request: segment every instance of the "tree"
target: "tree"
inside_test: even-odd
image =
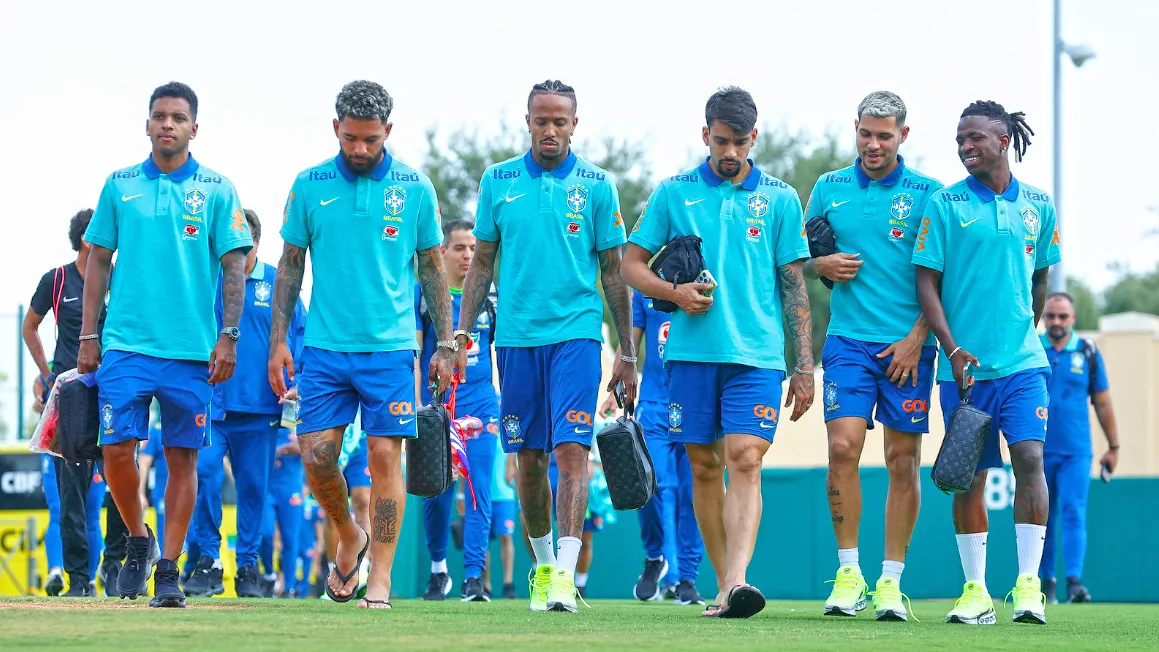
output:
[[[1067,286],[1067,291],[1074,298],[1076,320],[1075,325],[1075,330],[1097,330],[1098,326],[1099,308],[1094,292],[1082,281],[1073,277],[1068,277]]]
[[[1149,273],[1131,273],[1123,263],[1114,263],[1111,267],[1119,272],[1119,280],[1104,292],[1103,314],[1111,314],[1132,311],[1159,315],[1159,265]]]

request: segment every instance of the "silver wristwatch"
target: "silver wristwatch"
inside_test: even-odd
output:
[[[459,329],[453,332],[453,338],[456,339],[460,336],[468,337],[466,338],[470,339],[470,334],[468,331]]]
[[[459,347],[457,339],[453,339],[449,341],[437,341],[437,347],[442,347],[449,348],[453,352],[457,352]]]

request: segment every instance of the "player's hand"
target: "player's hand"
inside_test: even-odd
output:
[[[271,352],[268,365],[268,377],[270,385],[275,394],[281,398],[286,398],[288,391],[284,372],[288,374],[289,382],[295,382],[295,374],[293,357],[286,343],[282,342],[275,346]],[[295,387],[295,396],[297,391]]]
[[[102,357],[100,346],[97,340],[81,340],[79,347],[77,363],[77,373],[84,374],[94,372],[100,366]]]
[[[283,404],[290,401],[294,401],[298,399],[298,392],[297,385],[287,390],[279,399],[279,404]]]
[[[959,388],[963,387],[963,382],[964,370],[967,363],[971,364],[976,368],[980,367],[980,363],[976,357],[964,349],[959,349],[950,361],[954,378]],[[974,381],[972,375],[967,386],[972,386]]]
[[[429,365],[428,372],[431,383],[432,394],[442,394],[450,386],[454,370],[458,363],[454,352],[445,347],[439,347],[433,354]],[[465,358],[465,350],[461,351]],[[460,375],[460,383],[464,379]]]
[[[146,513],[148,508],[148,500],[146,494],[143,492],[139,492],[138,497],[140,503],[142,514]]]
[[[465,383],[467,379],[466,371],[467,367],[467,348],[471,340],[466,336],[456,337],[459,348],[455,358],[453,371],[458,373],[460,383]]]
[[[505,472],[505,479],[507,484],[513,488],[515,487],[515,483],[517,472],[516,454],[508,454]]]
[[[896,384],[899,389],[903,387],[907,380],[911,380],[913,388],[918,386],[918,366],[922,350],[922,342],[916,341],[911,336],[905,338],[892,344],[876,356],[880,360],[892,355],[893,358],[886,372],[891,382]]]
[[[614,393],[614,389],[617,383],[622,381],[624,383],[625,395],[625,406],[629,403],[634,403],[637,395],[638,380],[638,376],[635,364],[619,360],[614,369],[612,376],[606,389],[610,392]]]
[[[1104,455],[1101,460],[1100,465],[1105,464],[1111,473],[1115,472],[1118,462],[1118,449],[1109,449]]]
[[[714,289],[711,284],[691,282],[678,285],[675,289],[675,296],[671,299],[681,309],[689,315],[702,315],[712,306],[713,300],[711,296],[706,296],[701,293]]]
[[[811,406],[815,398],[814,376],[810,373],[794,373],[790,380],[789,387],[784,406],[786,408],[792,406],[794,410],[789,420],[796,422]]]
[[[229,380],[233,375],[236,365],[236,342],[225,336],[221,336],[211,354],[211,359],[209,363],[209,370],[211,374],[208,383],[215,384]]]
[[[599,413],[601,416],[608,417],[614,414],[615,410],[617,409],[617,405],[614,394],[609,394],[599,408]]]
[[[860,254],[838,252],[827,256],[823,256],[815,259],[814,264],[817,273],[835,282],[847,282],[853,279],[863,264],[864,260],[858,260]]]

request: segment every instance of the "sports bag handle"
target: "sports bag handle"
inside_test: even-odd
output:
[[[626,388],[624,382],[621,380],[616,383],[613,390],[616,400],[620,408],[625,410],[625,414],[629,417],[634,417],[634,403],[626,400]]]
[[[963,368],[962,384],[959,387],[959,395],[961,403],[970,403],[970,397],[973,383],[967,382],[974,377],[970,373],[970,368],[974,364],[968,361]]]
[[[449,413],[451,422],[455,419],[456,404],[457,396],[457,388],[461,382],[459,372],[455,371],[449,387],[450,398],[444,404],[444,399],[448,391],[433,394],[433,399],[435,403],[442,404],[446,407]]]

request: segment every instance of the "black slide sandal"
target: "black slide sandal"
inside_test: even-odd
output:
[[[344,587],[358,573],[370,545],[370,536],[363,531],[366,541],[365,545],[359,553],[355,564],[350,573],[344,574],[339,570],[336,562],[333,571]],[[325,585],[325,591],[327,595],[333,602],[344,603],[354,599],[357,593],[357,586],[348,596],[339,596],[333,592],[327,578]]]
[[[371,599],[363,597],[359,599],[367,603],[366,609],[374,609],[369,605],[385,605],[386,609],[389,610],[393,608],[389,600],[379,600]]]
[[[741,585],[736,587],[730,592],[725,609],[719,612],[718,617],[723,618],[748,618],[762,611],[766,605],[766,600],[759,590],[749,585]]]

